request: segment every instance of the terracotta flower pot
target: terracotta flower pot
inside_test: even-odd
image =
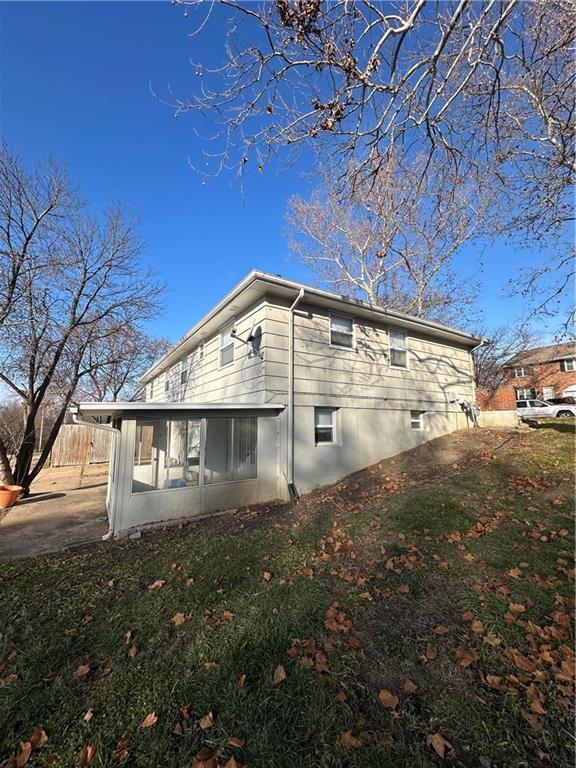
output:
[[[5,509],[14,506],[22,490],[22,486],[12,485],[0,485],[0,509]]]

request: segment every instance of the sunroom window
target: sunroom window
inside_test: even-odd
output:
[[[200,454],[200,419],[171,419],[145,420],[137,420],[132,489],[133,493],[146,491],[185,487],[199,485]]]
[[[339,315],[330,315],[330,345],[335,346],[349,348],[353,348],[354,344],[354,328],[352,318]]]
[[[389,332],[389,341],[390,363],[391,367],[404,368],[408,368],[407,335],[404,331],[391,330]]]
[[[225,418],[216,417],[206,419],[206,438],[204,480],[204,484],[212,484],[249,479],[257,477],[257,417],[247,417]]]

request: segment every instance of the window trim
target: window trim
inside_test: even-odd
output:
[[[188,354],[181,359],[180,364],[179,383],[180,387],[186,386],[188,379],[188,375],[190,360],[190,355]]]
[[[427,412],[420,410],[410,410],[410,429],[413,431],[424,431],[425,427],[424,422],[424,414]]]
[[[576,358],[568,358],[560,361],[560,368],[561,372],[566,372],[564,373],[572,372],[576,371]],[[573,367],[567,367],[569,362]]]
[[[353,316],[340,313],[329,313],[329,346],[336,349],[356,351],[356,324]],[[352,330],[351,334],[352,345],[348,346],[337,344],[332,342],[332,318],[336,317],[351,321],[352,325]]]
[[[403,330],[391,327],[387,327],[388,343],[388,355],[389,367],[401,370],[410,370],[410,358],[408,342],[408,332]],[[405,352],[406,356],[406,366],[397,365],[392,362],[392,349]],[[393,347],[391,341],[391,332],[396,333],[400,333],[404,335],[405,343],[405,347],[401,349],[397,347]]]
[[[233,319],[220,328],[219,335],[219,370],[230,366],[234,364],[235,360],[235,340],[232,336],[232,342],[224,347],[222,345],[222,341],[224,333],[229,327],[232,332],[235,326],[235,317]],[[226,363],[222,364],[222,351],[232,346],[232,360]]]
[[[260,422],[258,416],[234,416],[198,416],[190,418],[183,416],[138,417],[135,419],[134,444],[131,454],[131,467],[132,483],[134,478],[134,468],[137,466],[134,461],[134,453],[137,437],[137,427],[144,423],[155,423],[159,421],[199,421],[200,433],[198,475],[198,484],[168,488],[152,488],[148,490],[134,491],[131,482],[130,489],[130,496],[141,496],[145,494],[181,492],[197,493],[202,488],[217,485],[234,484],[260,481],[260,462],[261,458],[260,449]],[[235,419],[256,418],[256,475],[252,477],[223,480],[212,483],[205,483],[205,473],[207,430],[207,420],[216,418],[230,418],[234,421]]]
[[[528,400],[532,400],[536,399],[536,387],[524,387],[522,388],[515,388],[515,401]],[[532,392],[535,394],[528,397],[523,396],[523,397],[519,396],[519,392],[525,392],[527,391]]]
[[[314,406],[314,443],[315,447],[330,446],[337,445],[337,437],[335,413],[337,409],[330,406]],[[316,438],[316,431],[319,425],[317,424],[316,417],[318,411],[326,411],[330,412],[331,418],[331,422],[330,426],[332,438],[330,442],[326,441],[318,442]],[[320,426],[327,428],[324,424]]]

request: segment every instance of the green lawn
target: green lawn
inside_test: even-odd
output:
[[[401,481],[387,491],[372,477],[368,486],[344,484],[315,495],[296,508],[256,509],[122,543],[0,565],[0,758],[9,766],[145,766],[214,768],[219,765],[281,768],[285,766],[472,766],[476,767],[572,766],[573,578],[574,574],[572,474],[574,427],[565,422],[525,433],[500,448],[418,485]],[[28,763],[23,762],[31,735],[33,748]]]

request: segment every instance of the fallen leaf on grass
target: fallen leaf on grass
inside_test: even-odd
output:
[[[446,753],[446,749],[452,749],[452,744],[439,733],[427,735],[426,742],[427,746],[432,747],[437,754],[440,758],[444,759]]]
[[[140,724],[140,728],[146,728],[154,726],[157,722],[158,718],[153,711],[146,716]]]
[[[509,603],[509,608],[512,613],[521,613],[525,612],[526,608],[523,604],[519,604]]]
[[[232,736],[233,737],[228,737],[227,742],[230,745],[234,747],[241,748],[242,748],[245,742],[240,737]]]
[[[461,619],[464,621],[472,621],[474,617],[471,611],[466,611],[461,614]]]
[[[81,665],[74,671],[73,676],[76,679],[80,679],[86,676],[90,671],[90,666],[88,665]]]
[[[236,688],[240,689],[244,687],[245,686],[246,678],[246,674],[242,674],[237,681],[235,685]]]
[[[135,644],[132,644],[127,654],[129,658],[135,658],[138,652],[137,648]]]
[[[352,731],[346,731],[341,735],[340,739],[340,743],[342,747],[349,748],[358,748],[362,746],[362,741],[359,739],[353,736]]]
[[[88,722],[93,718],[94,712],[93,708],[89,708],[85,713],[83,717],[84,721]]]
[[[162,579],[158,579],[148,585],[148,590],[154,590],[160,588],[164,586],[166,582]]]
[[[214,726],[214,720],[212,710],[206,715],[200,719],[198,724],[202,730],[207,730]]]
[[[266,571],[265,570],[262,574],[262,578],[266,581],[270,581],[272,579],[272,575],[270,572]]]
[[[32,753],[32,745],[30,741],[24,741],[20,743],[20,750],[13,764],[17,768],[23,768],[28,762]]]
[[[129,755],[129,737],[125,734],[120,740],[116,746],[112,755],[112,762],[117,763],[125,761]]]
[[[278,665],[274,672],[272,680],[272,686],[276,686],[286,679],[286,673],[283,665]]]
[[[352,649],[356,650],[360,650],[363,646],[363,644],[361,640],[355,636],[351,634],[348,638],[348,644]]]
[[[336,699],[341,703],[345,703],[347,699],[346,695],[343,691],[339,691],[336,695]]]
[[[418,686],[409,679],[406,679],[403,686],[404,690],[405,691],[409,693],[415,693],[418,687]]]
[[[397,592],[404,594],[406,594],[410,592],[410,588],[408,584],[401,584],[398,588]]]
[[[219,763],[216,755],[216,751],[208,747],[204,747],[193,757],[192,768],[218,768]]]
[[[31,733],[27,740],[23,744],[30,743],[32,750],[38,750],[42,748],[48,741],[48,737],[46,733],[43,729],[39,728],[34,728]]]
[[[427,647],[425,654],[425,659],[428,661],[435,659],[437,655],[437,651],[431,647]]]
[[[228,761],[224,764],[223,763],[223,768],[246,768],[246,766],[244,765],[239,764],[234,757],[235,756],[231,756]]]
[[[235,614],[227,610],[223,612],[222,618],[227,621],[231,620],[234,618]]]
[[[479,620],[474,620],[471,625],[471,628],[473,632],[477,634],[481,634],[483,632],[484,628],[483,623]]]
[[[124,634],[123,638],[123,642],[125,645],[129,645],[131,641],[132,637],[132,633],[130,629]]]
[[[456,655],[459,665],[466,668],[477,662],[479,659],[478,654],[472,649],[467,649],[459,645],[454,651]]]
[[[449,630],[446,626],[442,625],[436,625],[438,626],[434,627],[432,631],[436,634],[440,635],[444,635],[448,633],[450,631]]]
[[[522,571],[520,568],[516,567],[507,571],[507,573],[511,578],[516,579],[520,578],[522,575]]]
[[[392,710],[396,708],[399,702],[399,698],[395,695],[386,689],[381,689],[378,696],[380,702],[387,708]]]
[[[170,620],[171,623],[175,626],[179,626],[186,622],[186,616],[185,614],[181,612],[177,612]]]
[[[192,587],[194,583],[194,579],[191,577],[187,579],[185,583],[186,585],[186,587]]]
[[[76,763],[77,768],[88,768],[92,763],[95,757],[96,753],[96,745],[88,745],[83,748],[78,758],[77,765]]]
[[[483,638],[483,642],[484,642],[494,647],[502,643],[501,639],[497,635],[492,632],[488,632]]]

